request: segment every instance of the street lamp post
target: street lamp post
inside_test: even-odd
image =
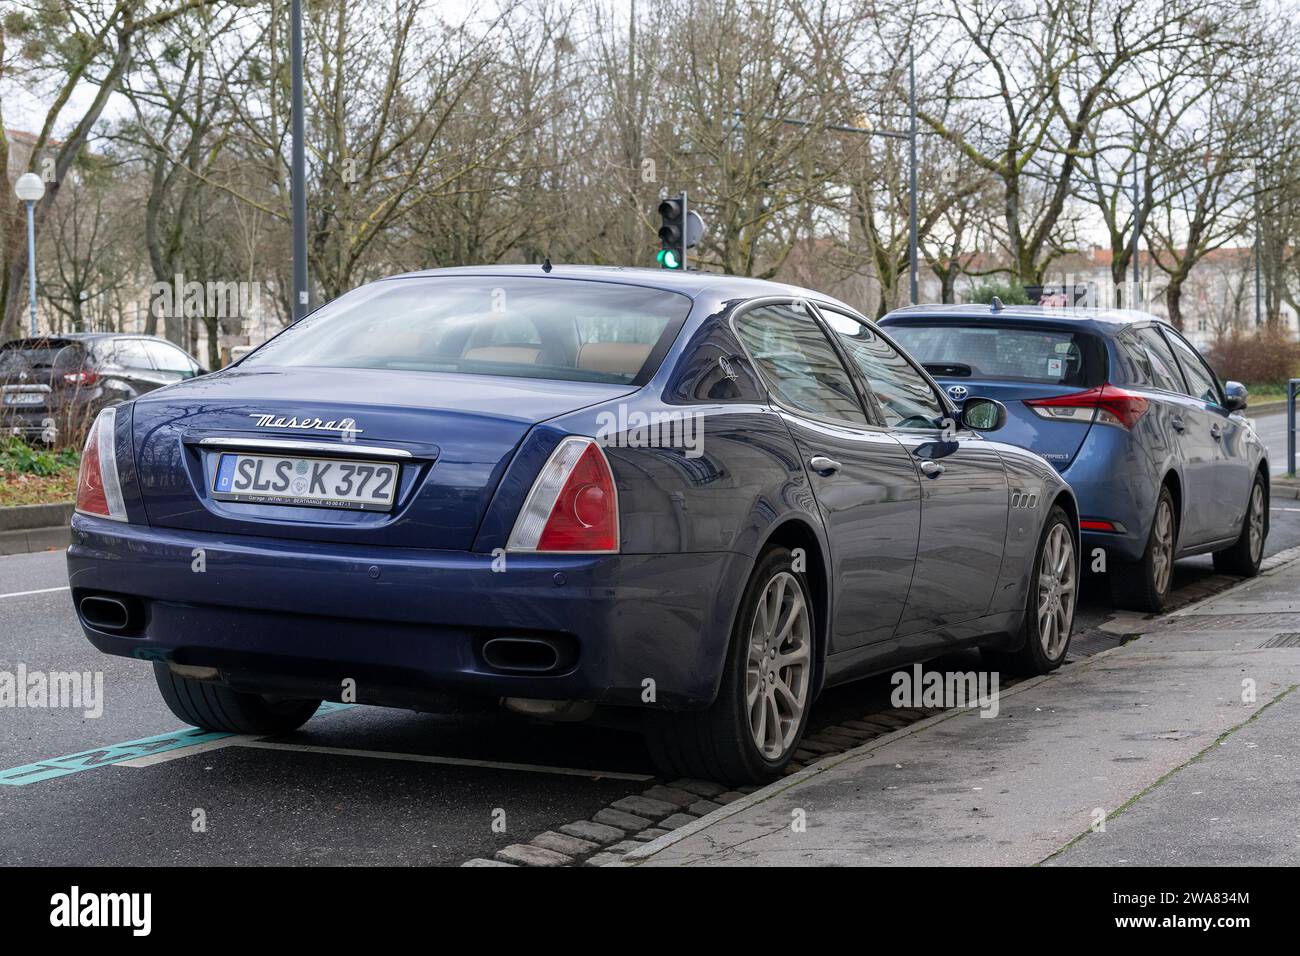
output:
[[[308,311],[309,303],[306,226],[305,165],[305,127],[304,112],[302,8],[301,0],[291,0],[291,124],[292,132],[291,179],[293,286],[292,316],[294,321],[301,319]]]
[[[918,118],[916,98],[914,47],[909,46],[909,98],[910,124],[908,133],[910,153],[909,188],[909,252],[910,294],[911,304],[915,305],[919,303],[918,226],[918,204],[917,185],[918,167],[917,152]]]
[[[829,131],[848,133],[866,136],[876,136],[905,141],[909,143],[909,286],[911,304],[919,304],[918,179],[917,143],[918,139],[918,115],[916,97],[914,51],[909,47],[909,101],[910,121],[908,131],[883,130],[868,126],[853,126],[841,124],[817,123],[797,118],[765,115],[764,119],[802,127],[816,127]],[[733,110],[733,115],[743,120],[745,113],[741,110]]]
[[[1140,246],[1142,227],[1142,203],[1140,171],[1140,150],[1141,143],[1135,121],[1134,126],[1134,138],[1135,144],[1132,198],[1133,204],[1133,228],[1132,245],[1133,293],[1128,307],[1137,308],[1142,304],[1140,255]]]
[[[26,204],[27,216],[28,260],[28,279],[30,310],[30,336],[35,337],[37,333],[35,250],[34,231],[34,205],[43,197],[45,190],[43,181],[37,174],[29,172],[19,177],[15,184],[15,192],[18,198]]]

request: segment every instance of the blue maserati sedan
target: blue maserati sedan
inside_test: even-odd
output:
[[[846,305],[806,289],[715,274],[566,266],[461,268],[404,275],[367,284],[320,308],[229,368],[104,410],[86,442],[68,559],[72,597],[87,638],[103,652],[151,661],[163,698],[181,720],[215,731],[285,733],[308,721],[323,698],[428,710],[492,704],[548,719],[581,719],[600,707],[638,710],[652,753],[664,772],[744,783],[771,779],[791,758],[821,688],[977,645],[1001,668],[1043,674],[1067,654],[1078,580],[1078,510],[1070,488],[1041,456],[985,437],[1005,424],[1006,409],[989,398],[953,403],[889,337]]]
[[[1163,609],[1171,590],[1175,559],[1210,552],[1218,572],[1250,577],[1258,573],[1268,530],[1269,471],[1267,453],[1246,416],[1247,390],[1236,382],[1221,383],[1213,369],[1182,335],[1152,314],[1132,310],[983,305],[911,306],[886,315],[881,324],[933,373],[952,399],[986,396],[1006,403],[1009,420],[999,439],[1027,447],[1049,460],[1069,483],[1080,501],[1084,553],[1100,549],[1109,557],[1105,570],[1115,602],[1131,609],[1152,612]]]

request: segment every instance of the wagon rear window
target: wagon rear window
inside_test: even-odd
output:
[[[454,372],[624,384],[648,378],[669,339],[675,334],[690,309],[690,299],[676,293],[613,283],[551,278],[460,276],[401,279],[377,282],[360,288],[324,306],[245,358],[243,365],[311,366]]]
[[[931,373],[945,378],[968,377],[987,380],[1022,381],[1088,387],[1100,384],[1106,380],[1106,358],[1104,345],[1098,337],[1089,333],[1006,324],[998,325],[982,323],[978,326],[943,324],[928,325],[908,324],[891,325],[887,330],[915,359],[926,365]]]

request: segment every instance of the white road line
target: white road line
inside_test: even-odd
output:
[[[18,597],[30,595],[50,593],[70,590],[70,586],[57,587],[0,594],[0,599]]]
[[[1300,512],[1300,507],[1270,507],[1270,511],[1296,512]]]
[[[586,777],[597,779],[612,779],[634,781],[649,781],[655,779],[651,775],[546,766],[521,763],[499,762],[451,757],[284,743],[253,739],[235,741],[238,745],[251,748],[400,760],[446,765],[508,770]]]
[[[250,735],[235,735],[230,737],[198,743],[192,746],[178,748],[147,755],[116,763],[113,766],[141,769],[159,764],[234,745],[243,744],[256,738]]]

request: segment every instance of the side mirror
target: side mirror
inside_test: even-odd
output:
[[[1248,403],[1248,391],[1245,386],[1238,382],[1228,381],[1225,385],[1225,407],[1230,411],[1237,411],[1244,410]]]
[[[978,397],[970,397],[963,403],[960,414],[961,424],[969,430],[980,432],[990,432],[1003,428],[1007,419],[1007,410],[1003,404],[993,399]]]

